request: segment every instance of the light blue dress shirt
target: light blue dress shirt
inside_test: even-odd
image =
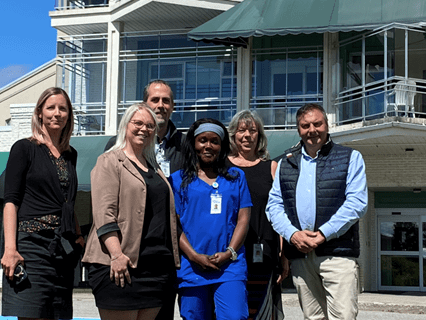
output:
[[[352,150],[346,183],[346,200],[329,221],[318,228],[323,234],[327,241],[339,237],[347,232],[349,228],[361,218],[367,212],[368,195],[365,171],[365,164],[361,155],[358,151]],[[300,173],[296,188],[296,207],[298,217],[302,230],[313,230],[315,225],[316,213],[316,175],[317,155],[314,159],[307,154],[303,146],[300,167]],[[276,172],[272,188],[270,191],[268,203],[266,209],[266,214],[276,232],[285,238],[289,243],[292,236],[296,231],[300,231],[291,223],[284,209],[279,176],[282,159],[280,160]]]

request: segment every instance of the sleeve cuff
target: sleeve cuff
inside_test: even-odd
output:
[[[120,232],[120,229],[117,223],[116,222],[112,222],[105,225],[104,225],[97,230],[97,234],[98,238],[100,238],[104,235],[108,233],[116,231]]]
[[[285,235],[284,235],[286,239],[289,244],[292,244],[290,240],[291,240],[291,238],[295,232],[299,231],[298,229],[293,226],[291,226],[287,231]]]
[[[325,224],[319,228],[319,229],[322,233],[326,239],[326,241],[328,241],[334,238],[336,238],[336,236],[330,225],[326,224]]]

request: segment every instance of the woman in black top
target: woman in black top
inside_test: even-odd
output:
[[[69,144],[73,128],[73,112],[70,100],[65,91],[59,88],[49,88],[41,94],[34,111],[31,124],[32,137],[17,141],[12,147],[6,168],[5,187],[4,232],[5,245],[1,264],[3,269],[2,314],[6,316],[16,316],[20,318],[72,319],[72,293],[74,269],[84,243],[74,211],[74,206],[77,189],[76,161],[77,153]],[[14,276],[15,268],[21,264],[27,274],[27,278]]]
[[[288,261],[280,250],[280,237],[273,229],[266,216],[265,210],[277,165],[275,161],[269,160],[269,154],[267,150],[267,141],[262,122],[257,114],[248,110],[244,110],[236,114],[231,121],[228,129],[230,136],[231,154],[228,158],[230,166],[234,166],[243,170],[245,174],[252,199],[253,204],[248,233],[244,243],[246,250],[246,256],[248,271],[247,291],[248,291],[249,318],[258,320],[267,319],[283,319],[280,287],[279,285],[289,272]]]
[[[176,277],[176,269],[179,265],[177,218],[175,213],[173,194],[166,178],[159,168],[155,158],[155,137],[157,129],[156,116],[146,103],[139,103],[128,107],[120,123],[116,144],[109,150],[98,158],[95,168],[91,172],[93,216],[93,225],[88,238],[85,254],[82,261],[89,267],[89,283],[92,288],[101,319],[115,320],[132,319],[147,320],[155,318],[163,305],[168,292],[172,291]]]

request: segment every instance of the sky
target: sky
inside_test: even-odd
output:
[[[56,29],[51,27],[51,20],[49,16],[49,11],[54,11],[55,4],[55,0],[43,0],[39,1],[31,0],[0,0],[0,75],[0,89],[18,78],[52,60],[56,55]]]

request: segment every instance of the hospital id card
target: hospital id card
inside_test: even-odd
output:
[[[253,246],[253,263],[262,263],[263,261],[263,244],[255,243]]]
[[[167,178],[170,176],[170,161],[164,160],[159,163],[162,171]]]
[[[217,193],[213,194],[211,194],[211,214],[221,214],[222,199],[222,195]]]

